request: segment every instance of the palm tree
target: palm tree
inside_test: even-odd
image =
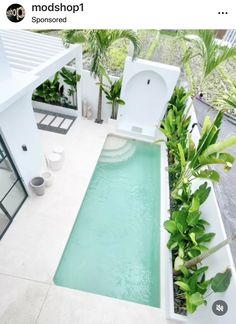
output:
[[[185,35],[184,38],[191,43],[187,49],[184,55],[183,62],[189,62],[195,57],[201,57],[202,65],[201,88],[206,80],[212,73],[214,71],[223,63],[236,56],[236,48],[234,47],[223,46],[222,44],[216,42],[215,37],[214,31],[210,30],[199,30],[196,35]]]
[[[85,31],[81,30],[64,30],[62,34],[63,39],[66,44],[71,43],[86,43],[85,52],[89,54],[91,58],[90,70],[92,75],[98,78],[99,82],[99,94],[97,116],[96,122],[101,123],[103,122],[101,118],[102,102],[102,91],[103,77],[105,70],[104,66],[106,65],[108,48],[109,49],[113,43],[120,39],[128,39],[132,43],[134,48],[133,55],[133,60],[139,54],[140,48],[139,40],[136,33],[131,30],[89,30]]]

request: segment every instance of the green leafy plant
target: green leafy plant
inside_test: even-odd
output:
[[[109,86],[108,86],[104,84],[103,83],[102,88],[105,94],[109,104],[111,104],[112,108],[111,118],[113,119],[117,119],[118,107],[120,105],[124,105],[125,103],[120,97],[121,90],[122,84],[122,80],[121,78],[113,82],[111,80],[108,75],[107,77],[106,75],[107,81],[108,79]]]
[[[205,274],[209,268],[207,266],[196,269],[198,270],[192,271],[185,268],[182,269],[182,275],[174,282],[180,289],[180,291],[183,291],[186,301],[186,308],[189,313],[194,313],[198,307],[203,304],[206,305],[207,303],[207,297],[214,292],[222,292],[226,291],[229,286],[232,274],[230,269],[226,269],[223,273],[218,273],[213,277],[207,280],[205,278]]]
[[[33,100],[40,98],[43,102],[47,103],[54,104],[60,103],[60,100],[63,95],[64,91],[64,87],[60,85],[59,78],[59,72],[57,72],[54,76],[52,80],[47,80],[38,87],[36,89],[33,96]]]
[[[73,71],[73,72],[68,69],[64,67],[61,69],[60,74],[62,77],[64,82],[70,87],[68,91],[68,95],[72,97],[72,102],[73,106],[77,107],[77,98],[76,96],[77,84],[80,80],[81,79],[81,75],[77,74],[76,71]]]
[[[232,166],[236,158],[224,150],[236,145],[236,136],[233,136],[221,141],[217,141],[224,113],[221,109],[212,123],[208,116],[205,118],[200,138],[196,148],[190,134],[188,138],[188,152],[187,159],[183,152],[185,148],[182,143],[178,143],[177,147],[180,156],[181,170],[179,182],[172,194],[176,199],[180,198],[182,189],[184,184],[188,184],[196,178],[206,179],[218,182],[220,178],[219,173],[215,170],[207,168],[212,165],[219,164],[223,165],[225,171],[229,171],[232,167]]]
[[[199,263],[210,255],[231,242],[233,238],[229,238],[208,250],[208,244],[214,238],[215,233],[207,232],[207,228],[209,224],[202,216],[201,207],[207,199],[210,193],[211,189],[206,182],[202,184],[194,192],[192,189],[192,181],[197,178],[219,181],[219,174],[214,170],[210,170],[209,166],[216,164],[223,164],[226,171],[229,170],[234,162],[234,157],[224,151],[229,147],[236,145],[236,136],[217,142],[224,111],[220,111],[212,123],[210,117],[206,117],[198,144],[196,146],[191,135],[191,118],[188,114],[189,109],[187,106],[189,94],[182,88],[176,88],[174,93],[169,103],[166,115],[161,125],[161,129],[167,139],[167,144],[169,160],[169,168],[171,196],[171,202],[170,219],[164,222],[164,226],[170,235],[167,246],[172,252],[173,260],[173,271],[175,287],[179,287],[175,291],[175,298],[181,300],[182,309],[190,313],[195,312],[199,305],[206,304],[207,294],[211,288],[211,293],[216,292],[225,291],[230,284],[231,272],[229,268],[223,273],[217,274],[213,278],[206,280],[206,276],[208,267],[199,267]]]
[[[104,70],[106,65],[107,57],[107,53],[113,43],[114,44],[117,40],[123,39],[127,39],[134,45],[133,59],[137,56],[140,50],[139,40],[136,33],[131,30],[89,30],[85,31],[79,30],[64,30],[62,34],[63,39],[65,44],[72,43],[86,43],[86,52],[91,55],[91,60],[90,71],[93,76],[98,78],[99,82],[99,93],[97,115],[96,123],[102,123],[101,113],[102,109],[102,89]]]

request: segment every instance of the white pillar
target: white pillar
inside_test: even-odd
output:
[[[82,79],[82,46],[81,44],[78,48],[76,58],[75,57],[76,63],[76,73],[80,75],[81,77],[80,81],[77,84],[77,100],[78,118],[81,119],[82,117],[82,97],[81,93],[82,89],[81,85]]]

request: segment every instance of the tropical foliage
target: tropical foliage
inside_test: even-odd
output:
[[[171,210],[170,219],[164,223],[165,229],[169,232],[170,236],[167,246],[172,251],[175,285],[179,287],[181,299],[184,294],[185,308],[189,313],[193,313],[199,305],[207,303],[206,296],[210,289],[214,291],[223,291],[227,289],[231,275],[230,269],[221,274],[218,274],[213,278],[206,280],[208,267],[199,267],[198,262],[209,255],[208,243],[214,238],[215,233],[207,232],[207,228],[209,224],[202,216],[201,207],[207,199],[210,193],[211,189],[208,185],[207,181],[202,184],[194,191],[192,187],[192,182],[197,178],[202,178],[208,180],[219,181],[219,174],[214,170],[209,169],[209,166],[216,164],[222,164],[226,172],[231,168],[235,158],[224,150],[236,144],[236,138],[235,136],[220,142],[218,138],[223,115],[221,110],[213,122],[210,121],[209,117],[206,117],[199,141],[196,145],[192,138],[191,117],[187,115],[189,110],[188,103],[188,98],[189,94],[182,88],[177,88],[174,93],[170,101],[167,113],[161,125],[161,129],[167,139],[167,143],[169,158],[169,166],[171,197]],[[222,283],[222,287],[219,288],[215,283],[219,277],[223,278]],[[212,253],[225,244],[225,242],[212,251]]]
[[[120,39],[128,39],[132,43],[134,48],[133,55],[133,59],[139,54],[140,48],[139,40],[136,33],[131,30],[85,30],[87,31],[79,30],[64,30],[62,34],[63,39],[65,44],[74,43],[86,43],[85,54],[89,53],[91,59],[90,68],[91,74],[99,79],[99,97],[98,101],[97,118],[95,122],[102,123],[101,110],[102,112],[102,93],[103,89],[102,86],[103,82],[104,70],[106,65],[107,57],[107,53],[109,49],[113,43]]]
[[[215,40],[215,34],[213,30],[198,30],[197,34],[191,35],[184,35],[185,40],[189,41],[189,45],[186,50],[184,54],[183,61],[186,62],[192,61],[191,60],[196,57],[200,57],[202,64],[202,71],[200,89],[202,89],[203,85],[211,74],[225,62],[235,57],[236,57],[236,47],[231,47],[225,46]]]
[[[118,108],[119,104],[121,106],[125,104],[125,103],[120,97],[121,92],[122,80],[121,78],[113,82],[111,80],[107,74],[106,76],[107,80],[109,84],[110,85],[103,84],[102,87],[103,90],[107,99],[109,104],[111,104],[112,108],[111,118],[113,119],[117,119]]]
[[[72,102],[73,106],[77,106],[77,98],[76,94],[77,88],[77,83],[80,81],[81,77],[79,74],[77,74],[75,70],[73,71],[71,71],[65,67],[64,66],[60,72],[61,77],[62,75],[63,80],[69,87],[68,91],[68,95],[72,97]]]
[[[59,71],[54,75],[52,80],[49,79],[44,82],[38,87],[36,89],[32,97],[32,99],[36,101],[40,101],[45,103],[63,106],[68,108],[77,109],[76,90],[77,83],[80,81],[81,76],[75,73],[77,71],[71,71],[67,68],[63,67],[61,71]],[[66,95],[65,92],[64,86],[61,81],[60,76],[66,85],[70,86]],[[71,103],[70,98],[73,98]]]
[[[34,93],[33,98],[35,101],[37,98],[41,98],[45,103],[55,104],[59,102],[61,97],[62,95],[63,97],[64,87],[60,85],[59,78],[59,72],[57,72],[54,76],[52,80],[47,80],[38,87],[37,88]]]

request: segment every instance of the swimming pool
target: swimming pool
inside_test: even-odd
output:
[[[54,277],[54,281],[57,285],[143,304],[160,307],[160,147],[156,145],[109,136],[96,167],[63,254]]]

